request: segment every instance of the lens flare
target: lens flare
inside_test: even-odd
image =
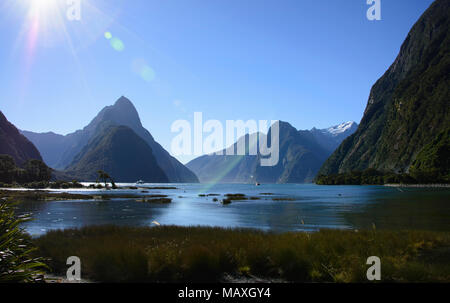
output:
[[[111,37],[110,43],[113,49],[119,52],[122,52],[125,48],[125,46],[123,42],[118,38],[114,38],[116,37],[112,38]]]
[[[151,82],[155,80],[156,76],[156,74],[153,68],[149,66],[147,62],[143,59],[135,59],[132,64],[132,68],[133,72],[139,75],[143,80],[147,82]]]
[[[151,67],[147,66],[142,67],[141,76],[145,81],[150,82],[154,80],[155,78],[155,74],[154,70]]]

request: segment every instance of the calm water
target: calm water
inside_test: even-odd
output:
[[[141,203],[131,199],[122,199],[106,201],[84,201],[28,202],[19,206],[18,213],[33,213],[34,220],[23,225],[34,236],[44,233],[49,230],[79,227],[87,225],[112,224],[138,226],[151,226],[154,220],[163,225],[240,227],[276,231],[313,231],[322,228],[354,229],[371,228],[374,223],[378,229],[416,229],[450,231],[450,189],[389,188],[381,186],[328,186],[285,184],[255,186],[251,185],[219,184],[215,185],[195,184],[170,184],[178,188],[169,190],[150,190],[150,194],[165,194],[174,200],[169,204],[159,204]],[[233,201],[229,206],[213,201],[213,197],[199,197],[198,194],[217,194],[242,193],[248,196],[260,197],[260,200]],[[132,190],[102,191],[83,190],[82,193],[93,194],[107,193],[111,194],[138,193]],[[273,198],[287,198],[293,201],[274,201]],[[261,193],[273,193],[274,195],[261,195]],[[67,192],[80,193],[72,190]]]

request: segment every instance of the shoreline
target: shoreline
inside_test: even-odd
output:
[[[450,184],[385,184],[382,186],[389,187],[401,187],[418,188],[450,188]]]

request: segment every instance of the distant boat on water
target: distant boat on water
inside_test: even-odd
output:
[[[137,182],[136,180],[136,184],[142,184],[146,183],[142,180],[138,180]]]

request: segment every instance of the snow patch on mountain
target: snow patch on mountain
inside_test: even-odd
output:
[[[334,136],[340,135],[340,134],[344,133],[349,130],[356,127],[357,126],[356,122],[352,121],[348,121],[348,122],[341,123],[341,124],[330,127],[326,129],[321,130]]]

